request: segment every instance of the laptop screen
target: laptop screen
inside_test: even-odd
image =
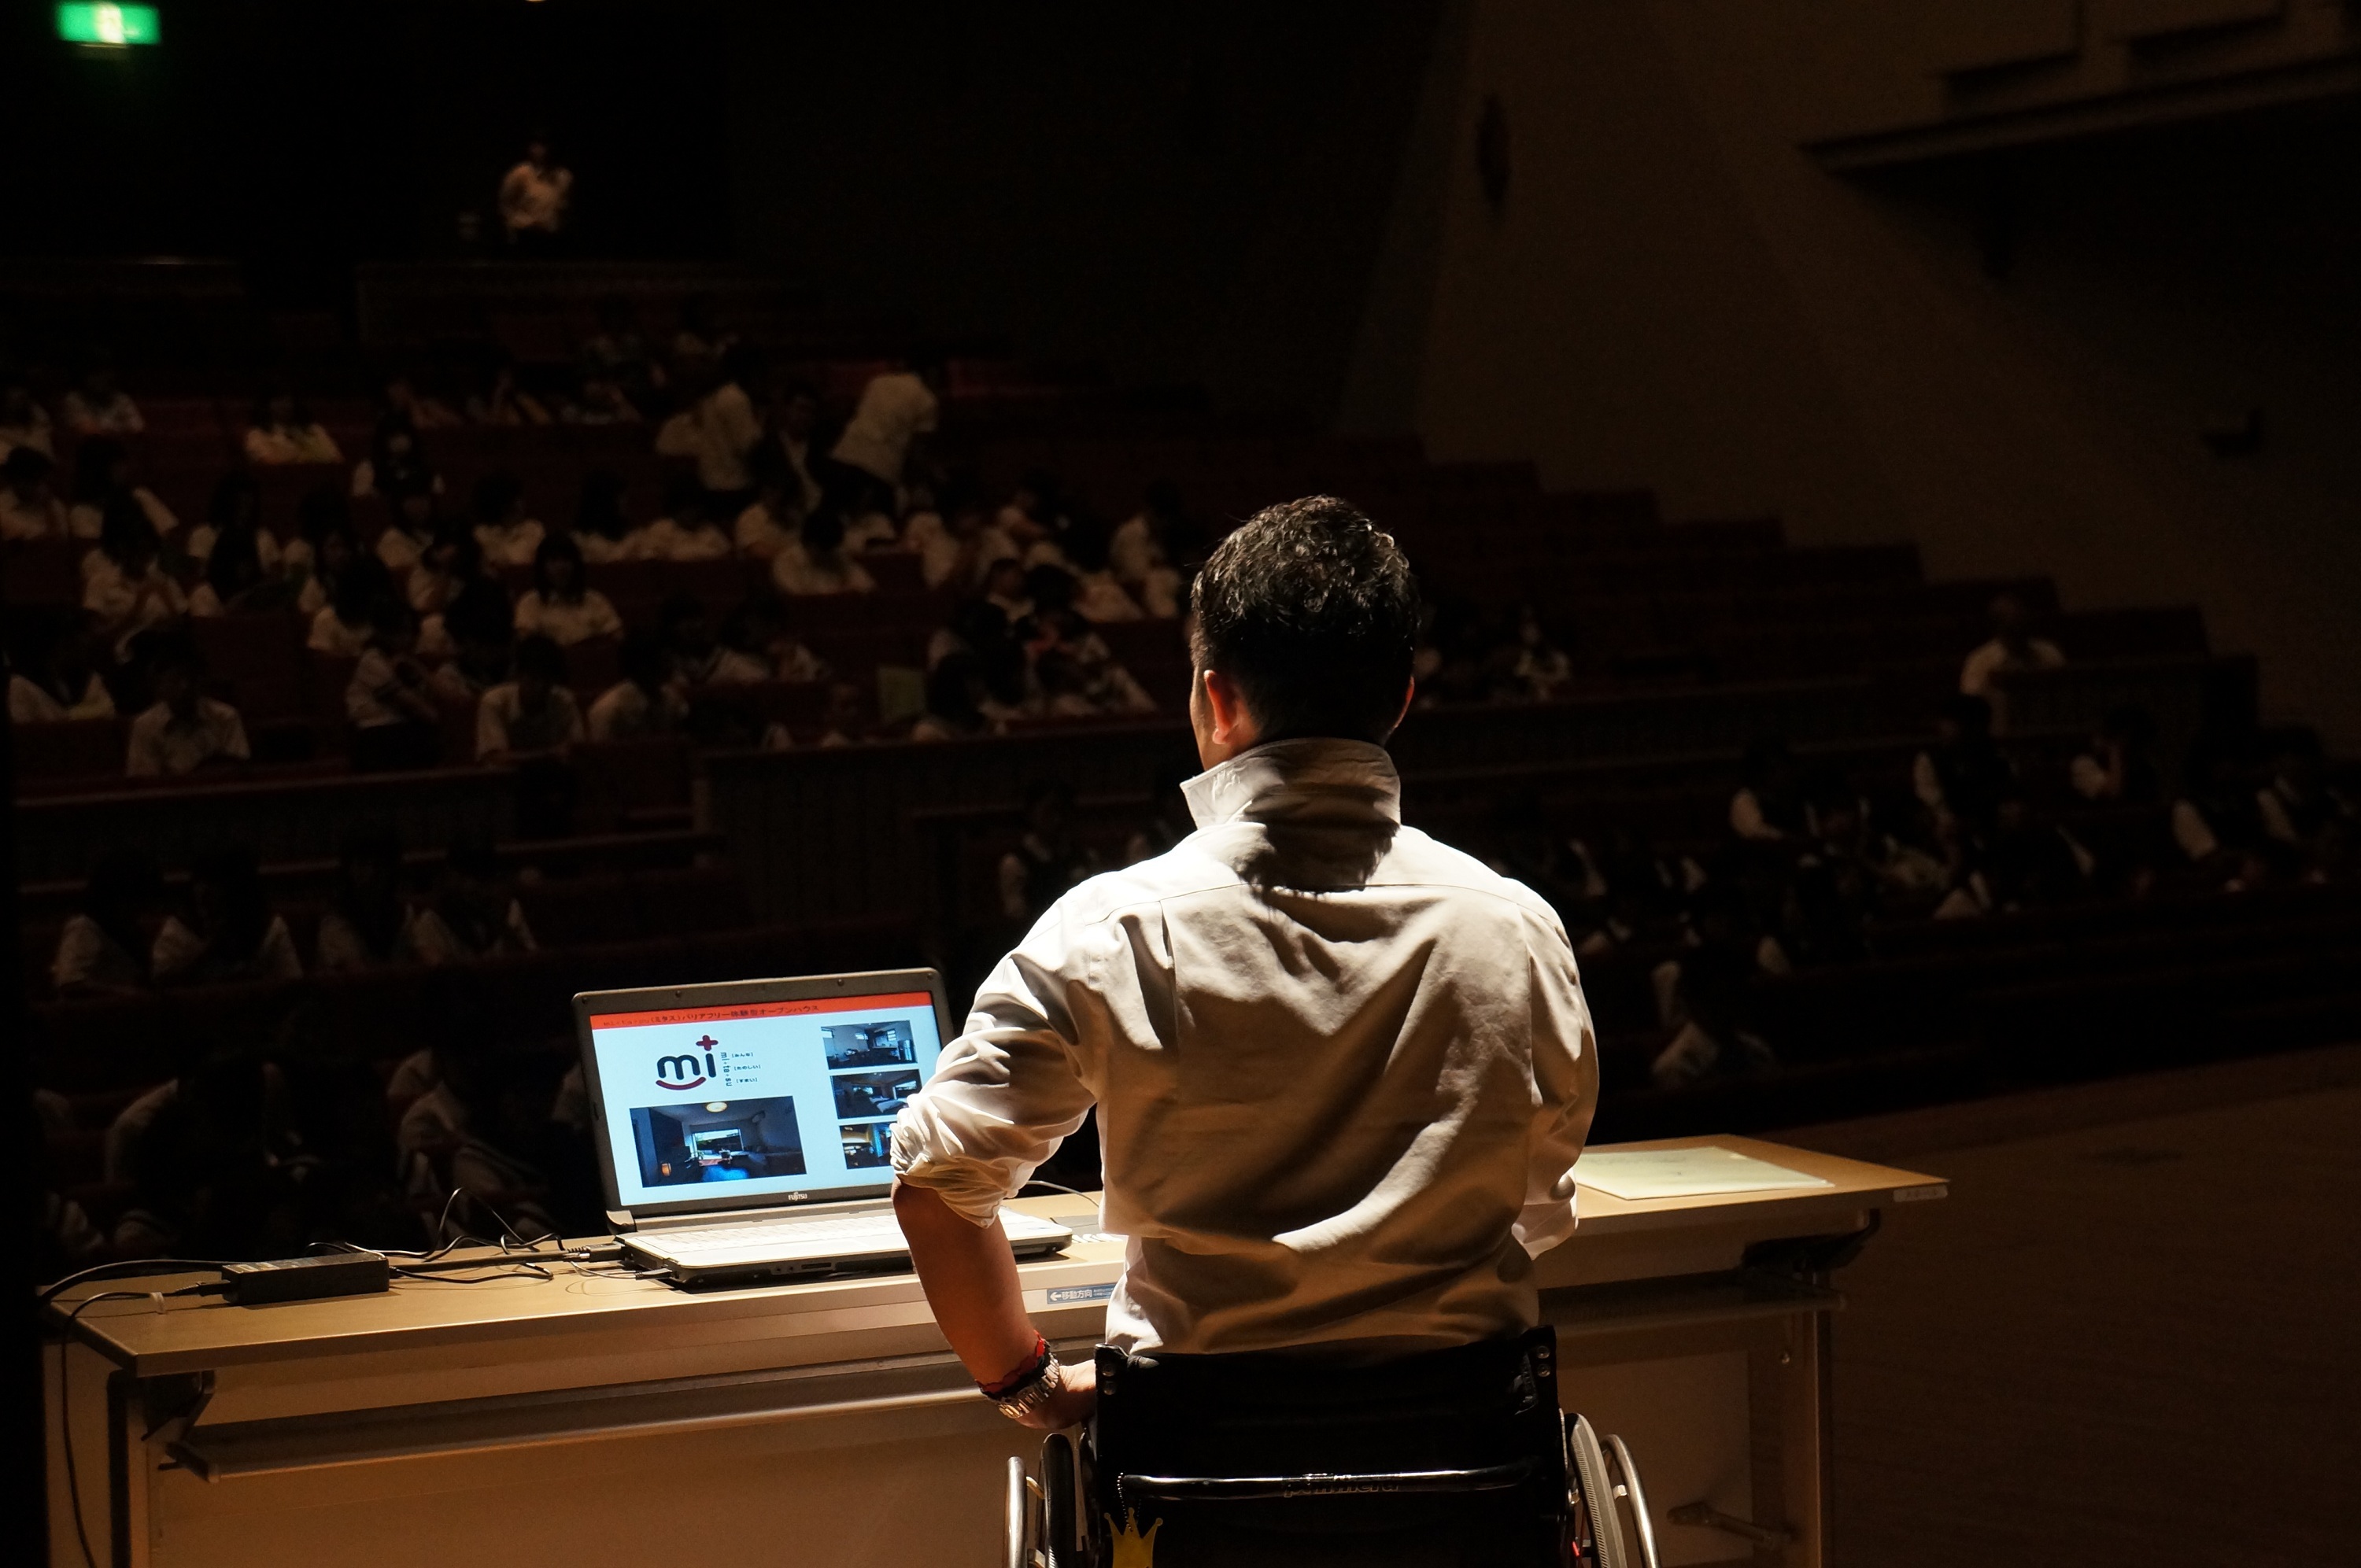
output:
[[[882,1187],[890,1181],[890,1133],[895,1115],[932,1073],[941,1045],[932,997],[918,991],[864,996],[834,996],[591,1014],[588,1019],[620,1201],[624,1208],[717,1199],[732,1205],[772,1194],[819,1199]]]

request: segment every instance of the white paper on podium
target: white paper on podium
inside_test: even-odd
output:
[[[1580,1157],[1574,1169],[1576,1182],[1625,1201],[1632,1201],[1730,1193],[1824,1188],[1833,1185],[1825,1179],[1770,1163],[1717,1146],[1673,1149],[1590,1152]]]

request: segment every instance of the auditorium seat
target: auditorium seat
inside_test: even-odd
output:
[[[581,784],[577,821],[587,832],[609,832],[625,828],[687,826],[690,804],[691,751],[685,736],[656,736],[620,740],[579,742],[572,757]]]
[[[13,727],[14,765],[20,784],[52,784],[60,781],[121,780],[126,761],[128,720],[120,717],[19,725]]]

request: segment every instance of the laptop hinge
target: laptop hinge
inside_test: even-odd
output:
[[[626,1210],[609,1210],[606,1212],[606,1218],[611,1234],[622,1234],[631,1232],[636,1228],[632,1214]]]

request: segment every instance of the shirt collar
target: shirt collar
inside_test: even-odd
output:
[[[1389,753],[1379,745],[1346,740],[1309,738],[1274,741],[1255,747],[1187,781],[1181,786],[1194,822],[1202,828],[1237,819],[1264,820],[1316,814],[1365,816],[1400,824],[1400,779]]]

